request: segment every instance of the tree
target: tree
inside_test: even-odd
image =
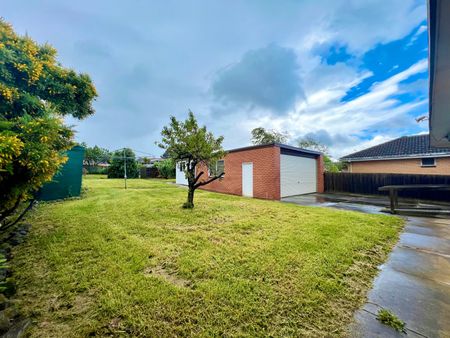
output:
[[[329,151],[328,147],[311,137],[308,136],[303,138],[298,141],[298,147],[305,149],[307,149],[320,152],[326,155],[328,155]]]
[[[169,158],[169,156],[166,150],[161,156],[161,158],[165,159]]]
[[[217,173],[205,180],[200,180],[205,173],[202,171],[196,174],[195,169],[199,165],[210,167],[218,160],[224,157],[225,153],[222,147],[223,137],[221,136],[217,138],[210,132],[208,132],[205,126],[199,127],[198,123],[193,113],[190,110],[188,118],[184,122],[178,121],[175,117],[171,116],[169,125],[164,127],[161,133],[162,137],[161,142],[157,143],[162,149],[165,149],[168,155],[173,161],[179,165],[181,169],[185,174],[188,181],[188,194],[187,201],[182,207],[190,209],[194,207],[194,194],[196,189],[222,177],[225,172]]]
[[[323,144],[311,137],[306,137],[304,138],[299,140],[298,143],[298,147],[305,149],[307,149],[317,151],[323,153],[324,157],[324,163],[325,171],[330,172],[338,172],[340,171],[339,162],[333,162],[329,155],[329,150],[327,146]]]
[[[80,74],[62,67],[56,60],[56,51],[49,45],[38,45],[29,37],[18,36],[9,24],[0,19],[0,223],[5,230],[10,224],[6,219],[13,214],[22,202],[30,198],[45,182],[50,180],[60,167],[67,159],[64,152],[73,146],[73,130],[65,125],[62,117],[69,115],[81,119],[93,114],[92,102],[97,95],[94,87],[88,75]]]
[[[175,177],[175,170],[176,170],[175,166],[175,162],[171,159],[170,158],[155,163],[155,167],[157,168],[159,173],[162,177],[166,179]]]
[[[95,171],[97,167],[100,163],[109,163],[111,156],[111,152],[108,150],[104,148],[99,147],[96,145],[92,147],[87,146],[87,144],[83,142],[81,145],[85,148],[84,163],[89,167],[89,171]]]
[[[35,117],[43,117],[48,115],[48,109],[50,105],[58,115],[63,116],[69,115],[81,119],[93,114],[92,101],[97,95],[90,78],[87,74],[78,74],[74,71],[63,67],[56,61],[56,50],[47,44],[43,45],[36,44],[31,38],[18,36],[13,30],[11,26],[4,21],[0,20],[0,112],[3,118],[8,119],[28,115]]]
[[[326,155],[324,155],[324,167],[326,172],[340,172],[341,170],[341,166],[340,162],[336,162],[332,161],[330,157]]]
[[[256,128],[251,131],[252,137],[252,143],[256,145],[268,144],[273,143],[284,143],[286,142],[288,137],[286,133],[273,130],[267,130],[261,127],[257,127],[259,128]]]
[[[124,178],[125,170],[125,164],[126,166],[126,172],[127,178],[139,178],[139,167],[135,154],[132,150],[133,149],[125,148],[124,149],[115,151],[111,158],[111,163],[108,169],[108,178]]]
[[[145,164],[149,164],[151,163],[151,159],[148,157],[142,157],[141,160],[142,162],[141,163]]]

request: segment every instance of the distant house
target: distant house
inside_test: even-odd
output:
[[[416,135],[412,136],[405,136],[343,157],[340,159],[348,164],[348,171],[354,173],[393,173],[416,174],[450,175],[450,148],[439,148],[430,146],[429,135]]]
[[[140,157],[136,159],[138,160],[137,161],[140,165],[140,177],[143,178],[156,178],[160,175],[158,170],[155,165],[155,164],[164,160],[163,158],[157,157]]]
[[[205,190],[257,198],[277,200],[281,198],[294,195],[323,192],[323,155],[318,152],[303,149],[277,143],[259,145],[229,150],[224,158],[216,162],[214,168],[208,168],[199,165],[195,171],[205,173],[201,180],[206,179],[211,173],[224,172],[224,177],[202,187]],[[184,174],[177,164],[176,179],[177,184],[188,184]]]
[[[154,167],[155,164],[164,160],[163,158],[157,157],[139,157],[138,159],[137,157],[137,162],[140,163],[141,167],[145,167],[149,168]]]

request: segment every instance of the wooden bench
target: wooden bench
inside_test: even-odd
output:
[[[401,190],[450,190],[450,185],[438,184],[415,184],[411,185],[392,185],[384,186],[377,189],[380,191],[389,191],[390,203],[390,209],[391,213],[395,214],[398,207],[398,191]]]

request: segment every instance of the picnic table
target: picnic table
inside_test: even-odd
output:
[[[412,184],[410,185],[389,185],[378,188],[379,191],[389,191],[390,203],[390,210],[393,215],[398,207],[398,191],[401,190],[450,190],[450,185],[444,184]]]

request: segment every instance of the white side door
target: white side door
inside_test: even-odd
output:
[[[311,193],[317,192],[317,160],[314,158],[310,158],[281,154],[280,163],[280,192],[282,197]]]
[[[242,163],[242,196],[251,197],[253,197],[253,163],[249,162],[251,163]]]

